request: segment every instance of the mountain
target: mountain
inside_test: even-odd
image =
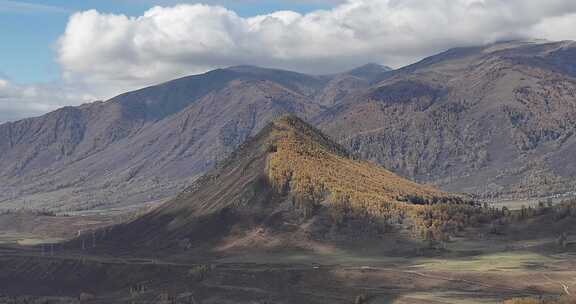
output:
[[[323,77],[328,79],[322,90],[319,91],[314,99],[315,102],[327,108],[331,108],[347,98],[351,93],[367,89],[374,80],[386,73],[392,71],[392,69],[388,67],[372,63],[364,65],[343,73]]]
[[[43,116],[0,125],[0,199],[4,207],[52,208],[60,210],[94,208],[159,200],[174,195],[190,184],[193,179],[211,167],[218,158],[223,159],[249,136],[260,130],[271,119],[285,113],[294,113],[307,118],[320,112],[321,106],[310,101],[314,92],[324,85],[325,79],[296,73],[243,66],[219,70],[180,79],[156,86],[120,95],[108,101],[61,109]]]
[[[478,193],[490,197],[541,196],[574,191],[576,171],[575,161],[576,81],[576,46],[574,42],[510,41],[481,46],[457,48],[429,57],[417,63],[395,70],[372,64],[338,74],[317,76],[250,66],[238,66],[183,78],[118,96],[107,101],[64,108],[42,116],[0,125],[0,208],[49,208],[57,210],[104,208],[164,200],[178,193],[275,118],[287,113],[295,114],[317,127],[360,158],[373,161],[402,176],[421,182],[432,183],[447,191]]]
[[[175,198],[132,222],[114,228],[106,241],[138,247],[177,247],[184,242],[189,246],[217,246],[232,247],[246,245],[254,246],[269,243],[298,246],[310,238],[330,239],[335,236],[342,237],[346,227],[356,235],[360,233],[366,236],[398,222],[404,209],[409,207],[422,208],[434,203],[455,203],[467,206],[461,197],[445,193],[404,179],[374,164],[354,159],[341,147],[319,131],[295,116],[290,115],[277,118],[244,144],[227,159]],[[260,231],[261,238],[253,239],[254,231]]]
[[[574,136],[576,116],[576,83],[573,58],[576,54],[576,43],[571,41],[555,42],[527,42],[511,41],[480,47],[456,48],[395,71],[380,75],[367,90],[349,96],[328,114],[317,117],[313,122],[363,158],[375,161],[397,173],[421,181],[433,182],[447,190],[473,192],[490,196],[543,195],[572,191],[576,172],[575,158],[576,140]]]
[[[393,70],[392,68],[378,64],[374,63],[371,63],[355,68],[343,74],[345,74],[365,79],[372,80],[376,76],[378,76]]]

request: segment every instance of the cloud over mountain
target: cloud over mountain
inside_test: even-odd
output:
[[[304,14],[291,11],[279,11],[260,16],[242,17],[233,11],[220,6],[196,4],[185,4],[168,7],[154,7],[138,17],[100,13],[94,10],[76,13],[70,19],[67,27],[58,44],[58,59],[68,80],[90,83],[109,93],[218,67],[240,64],[252,64],[285,68],[309,72],[334,72],[367,62],[378,62],[394,66],[406,64],[430,54],[453,46],[478,44],[506,39],[518,39],[531,37],[561,39],[576,38],[576,2],[568,0],[553,0],[545,2],[530,0],[350,0],[329,10],[319,10]]]
[[[73,105],[85,102],[89,95],[102,100],[119,93],[186,75],[202,72],[219,67],[247,64],[281,68],[311,73],[328,73],[345,70],[369,62],[373,62],[398,67],[451,47],[483,44],[500,40],[541,38],[553,40],[576,39],[576,2],[572,0],[397,0],[371,0],[323,1],[333,5],[331,9],[300,13],[288,10],[255,16],[242,16],[227,7],[232,0],[208,1],[213,4],[186,4],[172,5],[178,1],[154,2],[163,5],[151,8],[139,16],[103,13],[93,10],[78,12],[71,16],[65,30],[55,46],[56,58],[62,72],[62,80],[60,84],[19,86],[14,84],[1,88],[2,92],[0,122],[45,112],[59,105]],[[35,98],[26,95],[33,87]]]

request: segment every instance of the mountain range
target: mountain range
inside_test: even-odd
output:
[[[272,120],[287,113],[294,114],[323,131],[358,158],[379,164],[401,176],[436,185],[446,191],[475,193],[491,197],[543,196],[574,191],[576,171],[576,140],[573,135],[576,128],[576,43],[571,41],[553,42],[510,41],[475,47],[455,48],[394,71],[374,63],[340,74],[319,76],[250,66],[237,66],[173,80],[162,84],[123,94],[106,101],[63,108],[45,115],[0,125],[0,208],[47,208],[57,210],[95,209],[165,200],[185,189],[197,178],[225,159],[245,141],[259,132]]]

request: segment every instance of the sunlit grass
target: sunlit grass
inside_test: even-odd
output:
[[[529,252],[499,252],[501,253],[488,254],[471,257],[467,257],[464,259],[422,259],[414,267],[432,271],[461,271],[465,272],[470,271],[484,272],[489,271],[534,271],[542,271],[541,267],[554,262],[554,259],[540,254]]]

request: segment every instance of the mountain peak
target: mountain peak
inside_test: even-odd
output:
[[[348,216],[379,217],[381,213],[405,206],[425,203],[461,201],[458,197],[409,181],[371,163],[351,159],[344,150],[319,131],[294,115],[286,115],[276,118],[254,137],[250,139],[222,164],[198,180],[188,189],[171,201],[122,228],[125,232],[118,234],[125,239],[142,239],[140,235],[146,235],[146,242],[167,245],[166,241],[172,242],[185,238],[193,239],[202,244],[229,235],[230,231],[236,232],[262,225],[269,225],[272,220],[276,228],[290,222],[290,227],[302,225],[307,218],[322,214],[326,216],[332,212],[347,212]],[[279,229],[285,233],[286,226]],[[206,235],[207,230],[213,235]],[[365,218],[367,224],[372,222]]]
[[[228,168],[233,167],[249,158],[253,159],[267,157],[267,153],[271,151],[277,151],[280,142],[292,142],[290,149],[294,149],[303,146],[315,147],[324,151],[348,158],[349,154],[342,146],[336,143],[326,135],[297,116],[293,114],[283,114],[274,119],[270,122],[258,133],[254,136],[248,139],[234,152],[227,159],[220,163],[218,167],[225,171]]]
[[[374,63],[369,63],[356,68],[355,68],[351,70],[346,73],[357,77],[366,78],[371,78],[377,75],[393,70],[392,68],[380,64]]]
[[[279,117],[271,123],[278,133],[283,133],[288,136],[292,136],[297,137],[301,140],[305,139],[323,147],[332,153],[348,157],[348,152],[342,147],[319,130],[309,124],[297,116],[292,114],[287,114]],[[273,139],[277,141],[278,137]]]

